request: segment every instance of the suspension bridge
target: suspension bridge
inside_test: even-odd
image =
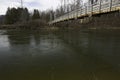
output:
[[[120,11],[120,0],[107,0],[105,3],[104,0],[100,0],[99,2],[93,4],[89,4],[89,3],[72,11],[65,14],[61,16],[56,18],[52,21],[49,22],[49,24],[52,24],[61,22],[71,20],[77,19],[80,18],[78,19],[82,18],[81,19],[85,17],[91,17],[91,16],[100,14],[109,13],[115,11]]]

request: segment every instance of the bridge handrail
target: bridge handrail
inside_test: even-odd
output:
[[[84,6],[69,12],[64,14],[64,15],[61,16],[50,22],[48,23],[52,23],[50,24],[54,23],[66,20],[69,20],[71,18],[75,18],[79,16],[79,17],[82,16],[89,15],[87,14],[92,15],[94,13],[99,13],[100,15],[101,11],[105,12],[109,10],[110,12],[113,6],[114,8],[115,6],[115,10],[117,7],[120,7],[120,0],[108,0],[108,1],[104,3],[102,2],[94,3],[96,4],[86,5]],[[111,1],[113,2],[110,2]]]

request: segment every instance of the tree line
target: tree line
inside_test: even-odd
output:
[[[31,14],[27,8],[19,8],[21,7],[16,8],[12,7],[14,8],[8,8],[6,14],[5,13],[5,18],[4,23],[7,24],[14,24],[18,23],[27,22],[33,20],[39,20],[37,19],[41,20],[45,20],[47,23],[50,19],[50,16],[51,10],[44,11],[40,11],[36,9],[34,9],[34,10]]]
[[[83,3],[83,0],[60,0],[61,4],[61,5],[58,6],[56,10],[50,9],[49,9],[45,11],[40,11],[36,9],[34,9],[34,10],[31,14],[27,8],[19,8],[21,7],[16,8],[12,7],[14,8],[8,8],[5,16],[5,22],[4,20],[5,24],[12,24],[25,22],[33,20],[39,20],[37,19],[42,20],[43,20],[47,22],[51,21],[58,17],[60,17],[60,16],[76,9],[80,7],[82,7]]]
[[[29,20],[29,13],[27,8],[8,8],[8,9],[5,16],[5,23],[8,24],[12,24],[17,23],[22,21],[26,21]]]

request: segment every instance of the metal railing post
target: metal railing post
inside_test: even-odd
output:
[[[112,0],[110,0],[110,12],[112,9]]]
[[[101,4],[102,0],[100,0],[100,1],[99,5],[100,3],[99,9],[99,13],[101,13],[101,7],[102,5]]]
[[[93,14],[93,3],[91,6],[91,17]]]
[[[85,12],[87,16],[87,6],[85,4]]]

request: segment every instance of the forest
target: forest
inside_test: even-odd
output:
[[[60,0],[60,5],[58,5],[58,6],[55,10],[51,8],[44,11],[41,11],[37,9],[34,9],[33,12],[30,12],[28,8],[26,7],[17,7],[19,8],[11,7],[13,8],[8,7],[8,8],[5,15],[4,14],[4,19],[1,20],[3,21],[0,21],[1,22],[3,23],[0,23],[0,24],[4,25],[2,24],[6,25],[21,24],[26,24],[24,25],[28,24],[28,25],[30,24],[31,26],[32,23],[37,25],[36,26],[40,26],[41,25],[42,27],[42,24],[48,24],[48,22],[54,20],[54,19],[63,15],[78,8],[83,6],[83,0]],[[38,25],[37,24],[39,23],[42,23]]]

